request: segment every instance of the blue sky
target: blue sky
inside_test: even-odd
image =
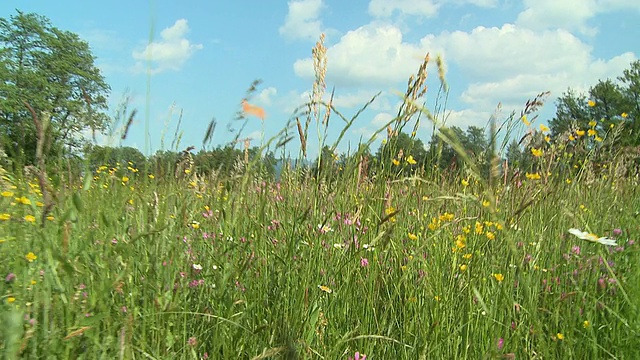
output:
[[[400,102],[397,92],[403,93],[409,76],[415,73],[425,54],[442,55],[446,64],[450,94],[446,112],[447,123],[465,128],[470,125],[484,126],[499,102],[503,106],[498,118],[506,118],[512,110],[520,111],[526,100],[543,91],[552,91],[540,119],[545,121],[554,114],[554,100],[570,87],[582,91],[604,78],[619,76],[640,54],[640,2],[633,0],[390,0],[350,1],[328,0],[260,1],[131,1],[5,0],[0,3],[0,17],[8,17],[18,10],[45,15],[58,28],[76,33],[89,43],[112,90],[110,115],[126,93],[131,95],[130,108],[138,108],[139,114],[123,144],[152,153],[161,148],[161,140],[164,133],[164,147],[169,149],[181,111],[181,149],[193,145],[199,148],[208,123],[214,116],[218,122],[213,144],[224,144],[235,135],[227,131],[227,123],[238,129],[241,124],[233,120],[247,89],[255,78],[263,81],[251,102],[264,108],[268,114],[264,123],[251,117],[241,137],[251,137],[254,145],[274,135],[283,127],[295,108],[307,101],[312,85],[311,50],[321,33],[325,33],[328,51],[327,92],[335,85],[334,105],[349,118],[377,92],[383,93],[356,121],[339,148],[343,152],[393,118]],[[429,67],[427,104],[432,105],[438,85],[436,66]],[[340,120],[333,116],[328,138],[332,144],[341,130]],[[431,134],[431,125],[425,122],[417,134],[427,144]],[[317,153],[317,142],[312,137],[308,146],[312,155]],[[290,144],[291,156],[297,156],[297,138]],[[145,137],[145,115],[149,121],[149,136]],[[148,137],[151,148],[144,148]]]

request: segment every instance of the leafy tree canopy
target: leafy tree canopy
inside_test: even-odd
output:
[[[37,138],[33,118],[25,104],[28,103],[39,117],[46,112],[50,117],[46,142],[49,154],[61,154],[65,152],[77,152],[87,141],[86,134],[105,131],[109,118],[103,113],[107,108],[107,96],[110,90],[99,70],[94,63],[95,59],[90,50],[89,45],[75,34],[52,26],[48,19],[40,15],[23,13],[18,11],[16,15],[0,19],[0,137],[9,155],[26,163],[34,163]]]

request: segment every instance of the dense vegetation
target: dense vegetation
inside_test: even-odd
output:
[[[426,94],[428,57],[411,79],[398,115],[376,133],[385,139],[375,152],[371,150],[372,138],[347,155],[336,151],[341,140],[319,136],[319,158],[307,161],[308,130],[314,126],[326,135],[329,116],[343,116],[331,104],[322,101],[325,68],[317,68],[313,97],[278,136],[255,148],[240,139],[212,148],[207,145],[216,122],[210,124],[200,150],[175,146],[147,158],[135,148],[97,146],[84,134],[87,129],[107,132],[136,114],[124,108],[117,111],[119,118],[108,121],[102,111],[108,89],[83,41],[34,14],[20,14],[0,22],[0,78],[0,134],[5,155],[0,164],[0,296],[0,350],[6,358],[329,358],[411,359],[454,358],[638,358],[640,354],[640,284],[638,138],[640,62],[633,63],[617,80],[600,81],[586,95],[568,91],[557,100],[557,115],[544,126],[535,115],[546,96],[545,92],[505,119],[492,119],[486,127],[446,127],[441,110],[432,113],[418,105]],[[421,120],[434,124],[434,136],[425,143],[414,134]],[[301,161],[283,159],[284,150],[298,147]],[[322,39],[314,50],[314,57],[324,56]],[[358,117],[345,120],[344,134]],[[62,48],[70,57],[54,56]],[[525,137],[512,140],[521,128]]]

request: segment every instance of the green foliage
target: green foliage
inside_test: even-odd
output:
[[[37,117],[46,112],[50,117],[50,126],[47,135],[47,153],[54,154],[80,150],[87,141],[86,133],[104,131],[109,120],[103,111],[107,108],[106,97],[110,89],[94,63],[94,58],[87,43],[71,32],[63,31],[51,25],[46,18],[38,15],[19,12],[8,19],[0,18],[0,113],[0,136],[10,156],[21,159],[28,164],[35,162],[35,156],[37,136],[32,115],[24,104],[27,103],[35,110]]]

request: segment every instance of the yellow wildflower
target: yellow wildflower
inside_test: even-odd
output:
[[[462,179],[461,182],[462,185],[466,187],[467,185],[468,187],[469,183],[466,179]]]
[[[588,100],[588,106],[591,107],[595,107],[596,105],[595,101],[591,100]]]
[[[585,328],[589,328],[590,324],[591,323],[587,320],[583,321],[583,327]]]
[[[527,171],[526,176],[526,178],[532,180],[537,180],[541,179],[541,175],[540,177],[539,173],[528,173]]]
[[[322,291],[326,293],[330,294],[334,291],[331,289],[327,286],[322,285],[318,285],[318,288]]]
[[[460,264],[459,270],[463,272],[467,270],[467,268],[468,268],[466,264],[462,264],[461,266]]]
[[[545,152],[541,149],[536,148],[532,148],[531,151],[532,155],[536,157],[539,157],[543,155],[544,153]]]
[[[11,197],[15,194],[13,192],[9,191],[3,191],[0,195],[4,197]]]
[[[557,333],[556,335],[557,339],[561,341],[564,340],[565,336],[561,333]]]
[[[576,135],[577,133],[578,137],[584,136],[585,135],[585,131],[583,130],[576,130]]]
[[[394,166],[398,166],[400,163],[400,161],[394,158],[393,160],[392,158],[392,163]]]
[[[28,222],[33,223],[37,220],[36,219],[33,215],[26,215],[24,218],[25,221]]]
[[[594,120],[592,120],[587,124],[591,127],[594,128],[597,124],[598,123]]]
[[[6,221],[10,220],[11,216],[11,215],[7,213],[3,213],[1,214],[0,215],[0,220],[2,221]]]
[[[530,124],[529,120],[528,120],[526,115],[524,115],[521,117],[521,121],[527,126],[530,126]]]
[[[27,198],[23,196],[21,197],[17,197],[15,198],[16,202],[22,204],[26,205],[30,205],[31,203],[30,199]]]
[[[414,240],[414,241],[418,239],[418,236],[410,232],[408,233],[408,237],[410,240]]]
[[[415,159],[414,159],[412,155],[409,155],[406,160],[409,164],[413,165],[417,163]]]
[[[499,283],[503,281],[504,279],[504,278],[503,274],[499,273],[495,274],[492,274],[492,278],[493,276],[497,282],[498,281]]]
[[[621,117],[626,119],[628,117],[628,113],[624,112],[621,114]]]
[[[548,132],[550,130],[546,125],[542,124],[541,123],[539,127],[542,132]]]
[[[26,260],[30,262],[36,261],[37,257],[33,252],[29,252],[29,253],[25,255]]]

